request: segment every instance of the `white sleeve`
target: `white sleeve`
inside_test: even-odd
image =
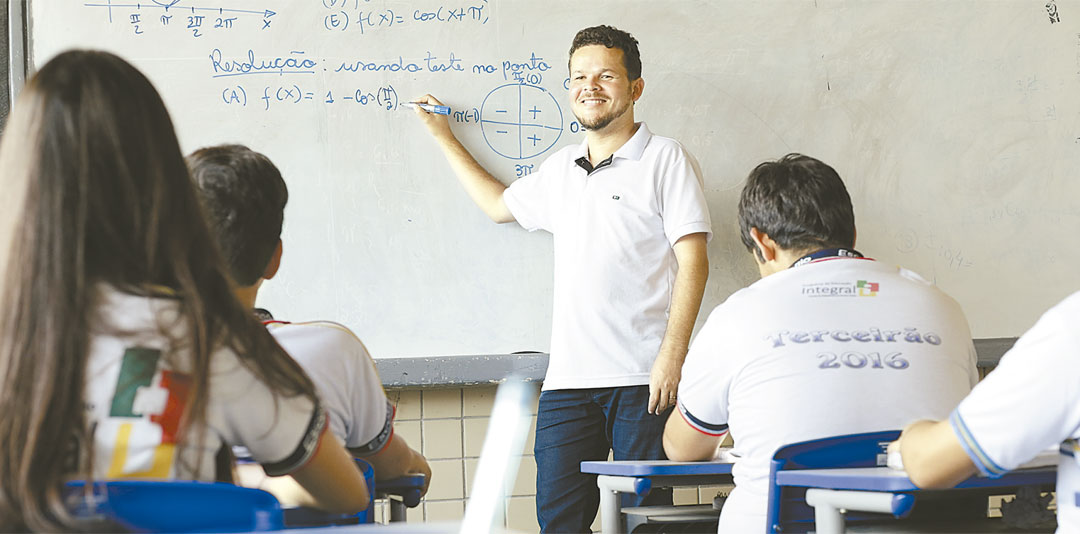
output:
[[[355,334],[345,326],[327,321],[270,325],[269,330],[278,342],[304,369],[315,384],[330,419],[331,430],[353,451],[363,455],[377,453],[389,442],[393,419],[394,409],[386,397],[372,359],[366,348]]]
[[[1076,378],[1077,365],[1080,361],[1080,339],[1075,330],[1075,317],[1080,303],[1074,294],[1065,304],[1072,300],[1071,314],[1064,311],[1061,305],[1047,312],[1016,344],[1002,359],[997,368],[988,375],[952,413],[950,422],[962,446],[981,473],[991,476],[998,476],[1032,458],[1042,450],[1076,435],[1080,424],[1080,385]]]
[[[732,376],[728,368],[735,355],[725,353],[723,342],[725,322],[722,304],[714,310],[692,343],[690,347],[682,369],[682,378],[678,388],[677,405],[680,414],[689,425],[702,433],[713,436],[719,436],[725,433],[728,427],[728,394]]]
[[[359,339],[353,336],[355,350],[350,352],[351,365],[355,369],[350,408],[352,415],[352,423],[345,440],[346,446],[358,454],[363,456],[375,454],[383,449],[389,442],[392,436],[395,407],[387,398],[369,352]]]
[[[275,476],[288,474],[305,465],[317,450],[323,433],[327,427],[327,418],[319,404],[303,396],[285,397],[276,394],[249,369],[230,351],[220,351],[214,355],[209,388],[210,407],[223,418],[217,430],[229,445],[246,447],[254,459],[261,464],[268,475]]]
[[[556,157],[550,157],[541,164],[537,171],[513,182],[503,193],[503,201],[520,226],[529,231],[542,230],[554,233],[553,204],[555,182],[566,170],[554,169]]]
[[[664,156],[670,160],[663,164],[664,174],[660,179],[660,188],[659,195],[660,213],[663,220],[665,234],[672,245],[682,237],[690,234],[703,232],[707,234],[707,239],[712,239],[711,220],[708,207],[703,190],[703,180],[700,169],[692,155],[676,144],[676,148]]]

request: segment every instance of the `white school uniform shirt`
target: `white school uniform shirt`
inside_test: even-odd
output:
[[[187,405],[191,382],[187,367],[190,361],[188,326],[177,316],[178,299],[161,296],[146,296],[122,292],[105,285],[99,285],[90,341],[84,401],[87,422],[94,428],[94,477],[102,479],[138,478],[142,479],[231,480],[231,471],[217,472],[215,457],[228,446],[245,446],[269,475],[286,475],[303,466],[316,452],[326,426],[326,416],[317,403],[304,397],[282,397],[274,394],[230,349],[222,348],[212,353],[204,429],[188,428],[183,448],[178,443],[180,417]]]
[[[1004,355],[996,368],[963,400],[949,418],[958,439],[976,467],[984,475],[997,477],[1031,459],[1045,448],[1059,444],[1063,455],[1059,458],[1057,481],[1057,508],[1058,532],[1080,532],[1080,448],[1076,445],[1080,436],[1080,293],[1074,293],[1044,314],[1034,326],[1020,338],[1012,349]]]
[[[391,441],[395,408],[386,397],[370,354],[356,335],[345,326],[327,321],[296,323],[272,320],[264,322],[275,339],[301,366],[313,381],[318,391],[324,408],[329,416],[331,431],[355,454],[366,457],[380,451]]]
[[[766,525],[769,461],[781,445],[830,436],[901,428],[912,420],[945,417],[977,382],[976,357],[966,318],[955,301],[914,273],[867,259],[837,257],[817,260],[773,274],[736,293],[714,310],[692,344],[683,368],[677,403],[681,415],[694,429],[717,436],[730,429],[737,458],[732,473],[736,485],[721,513],[719,532],[764,532]]]
[[[589,156],[587,142],[564,148],[545,160],[538,171],[514,182],[503,194],[504,201],[518,223],[528,231],[545,230],[554,234],[554,293],[549,365],[543,386],[545,390],[646,385],[666,329],[672,289],[678,265],[671,246],[682,236],[702,232],[711,235],[711,222],[696,161],[677,141],[654,135],[640,122],[636,133],[609,159],[589,173],[576,161]]]

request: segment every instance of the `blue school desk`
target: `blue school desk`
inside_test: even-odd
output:
[[[653,487],[693,486],[697,485],[728,484],[732,482],[731,474],[732,462],[684,462],[662,461],[586,461],[581,463],[581,472],[597,475],[597,484],[600,490],[600,506],[602,534],[614,534],[622,531],[621,505],[620,492],[627,492],[645,496]]]
[[[816,531],[820,534],[838,534],[845,531],[843,510],[903,515],[915,504],[913,495],[922,490],[913,485],[905,472],[887,467],[866,467],[860,468],[817,469],[782,471],[775,473],[778,486],[808,487],[805,497],[806,503],[814,508]],[[971,477],[958,485],[957,489],[990,488],[1004,488],[1031,485],[1053,485],[1056,480],[1056,466],[1046,466],[1012,471],[996,479],[980,476]]]

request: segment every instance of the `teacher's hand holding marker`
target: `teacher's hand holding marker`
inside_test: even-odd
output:
[[[413,108],[414,113],[428,127],[428,131],[444,149],[446,144],[454,145],[458,140],[450,130],[450,107],[445,105],[432,95],[426,94],[410,102],[402,103],[401,106]],[[445,114],[434,110],[446,110]]]
[[[411,102],[399,104],[409,109],[419,109],[431,113],[443,115],[449,115],[450,111],[449,106],[428,104],[427,103]]]
[[[446,136],[453,137],[449,124],[448,118],[450,108],[431,95],[428,94],[418,98],[412,99],[412,101],[399,104],[403,107],[412,108],[414,113],[425,125],[433,136],[438,140],[443,140]]]

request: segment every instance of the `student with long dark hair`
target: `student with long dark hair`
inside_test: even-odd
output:
[[[232,294],[229,276],[206,225],[166,108],[148,80],[124,60],[104,52],[72,51],[50,60],[28,83],[11,116],[0,147],[0,182],[5,198],[0,223],[0,529],[58,530],[80,527],[66,511],[62,494],[65,480],[114,478],[231,480],[230,445],[245,445],[270,475],[290,474],[309,492],[310,504],[333,511],[352,512],[365,508],[368,494],[361,475],[338,440],[326,431],[327,420],[308,377]]]

